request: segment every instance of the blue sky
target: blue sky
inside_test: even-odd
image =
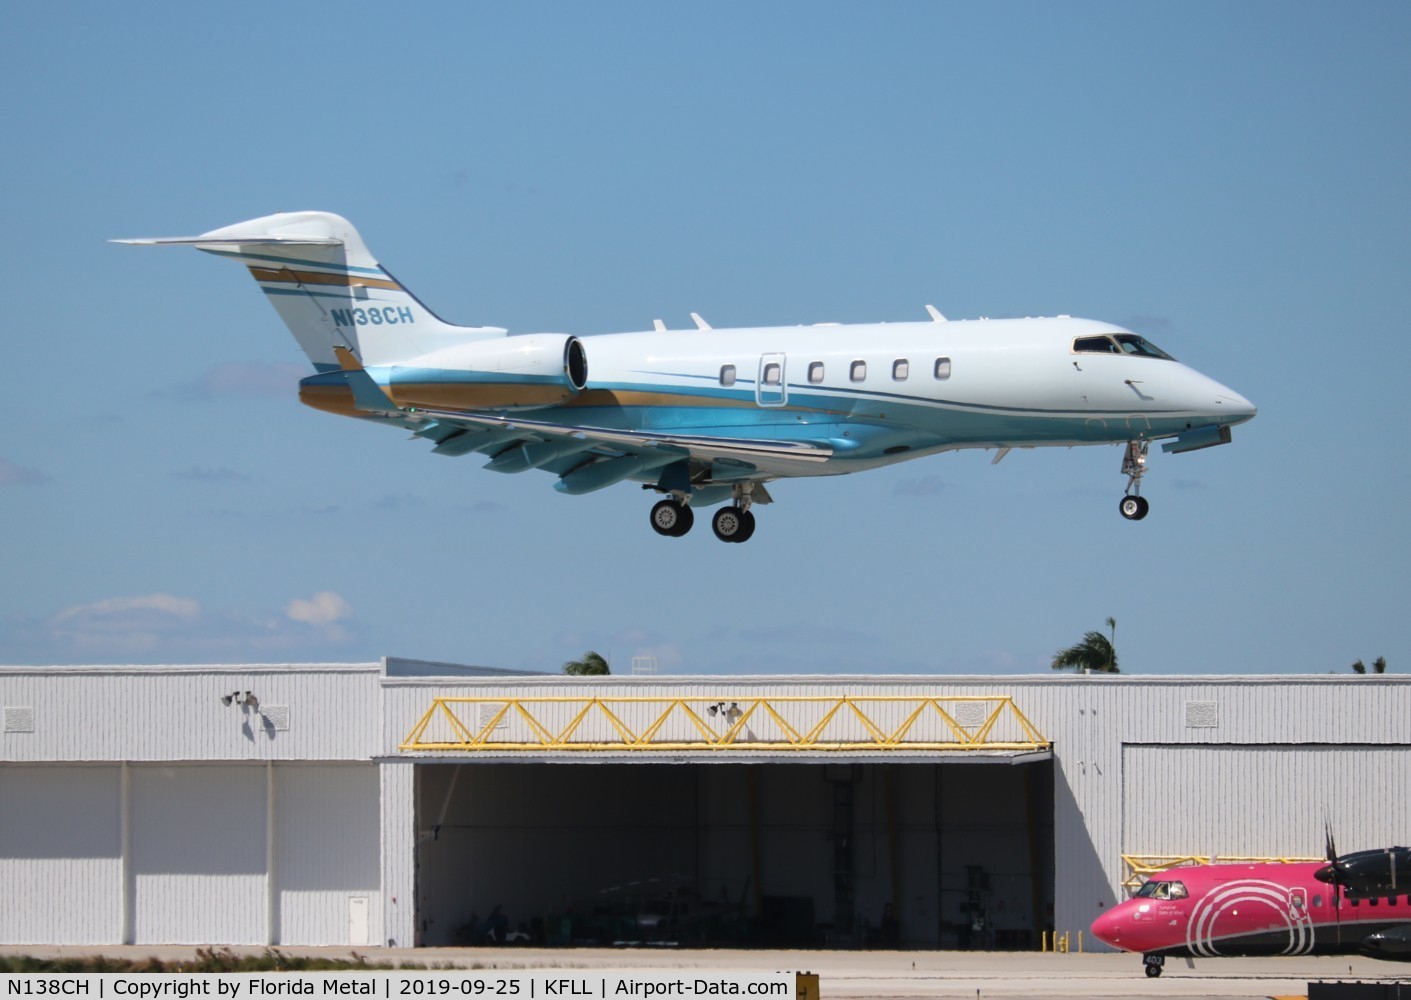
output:
[[[920,672],[1001,674],[1046,671],[1053,652],[1114,615],[1124,670],[1136,673],[1330,672],[1383,654],[1396,672],[1411,666],[1405,435],[1411,350],[1411,7],[1404,3],[962,4],[273,4],[9,4],[0,15],[6,374],[0,429],[0,663],[366,661],[385,654],[544,670],[595,647],[624,671],[634,655],[656,656],[664,673]],[[628,484],[576,499],[556,494],[549,474],[495,475],[387,430],[318,413],[296,402],[303,355],[241,270],[197,252],[109,246],[108,237],[191,234],[277,210],[330,209],[353,219],[375,254],[435,310],[453,321],[593,335],[704,314],[715,326],[920,319],[928,301],[953,318],[1067,313],[1123,323],[1256,402],[1261,414],[1227,447],[1154,459],[1144,485],[1153,513],[1140,524],[1122,520],[1117,448],[940,456],[844,479],[777,483],[751,543],[724,546],[700,528],[684,540],[659,539],[646,524],[651,498]]]

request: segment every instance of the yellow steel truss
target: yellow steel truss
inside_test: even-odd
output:
[[[1122,856],[1123,876],[1122,886],[1129,890],[1136,890],[1146,881],[1158,873],[1176,867],[1216,863],[1225,864],[1300,863],[1321,861],[1326,859],[1314,857],[1275,857],[1217,856],[1133,855]]]
[[[437,697],[400,745],[401,751],[488,751],[497,753],[527,751],[877,751],[897,749],[951,751],[1046,751],[1052,747],[1007,696],[743,696],[658,697],[513,697]]]

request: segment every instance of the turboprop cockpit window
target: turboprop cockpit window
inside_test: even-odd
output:
[[[1163,900],[1183,899],[1188,897],[1188,891],[1182,882],[1176,881],[1171,882],[1151,880],[1146,883],[1135,893],[1135,897],[1152,898]]]
[[[1139,356],[1156,358],[1166,360],[1176,360],[1169,355],[1137,334],[1127,333],[1115,334],[1115,339],[1125,353]]]

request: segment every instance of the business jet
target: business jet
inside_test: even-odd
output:
[[[1165,452],[1180,453],[1231,442],[1231,427],[1254,417],[1256,408],[1237,392],[1177,361],[1140,335],[1113,324],[1064,316],[951,322],[931,305],[923,322],[715,329],[693,312],[694,330],[668,330],[660,319],[647,331],[577,337],[563,332],[510,335],[504,328],[455,326],[435,316],[372,256],[349,221],[324,211],[274,214],[194,236],[114,241],[142,245],[187,245],[246,266],[316,369],[299,386],[301,402],[320,410],[405,429],[443,455],[481,454],[492,472],[547,471],[557,477],[556,490],[576,496],[630,480],[662,497],[650,511],[650,524],[660,535],[680,537],[692,528],[695,510],[723,503],[711,520],[720,540],[741,543],[755,532],[754,506],[773,502],[767,485],[778,479],[847,474],[958,449],[994,449],[996,463],[1015,448],[1121,444],[1127,485],[1119,507],[1122,517],[1140,521],[1150,509],[1140,490],[1151,442],[1162,439]]]
[[[1133,896],[1095,919],[1090,930],[1100,940],[1119,949],[1141,953],[1147,977],[1160,976],[1166,955],[1205,957],[1271,954],[1297,955],[1357,952],[1381,959],[1411,961],[1411,850],[1399,847],[1337,855],[1330,836],[1326,862],[1194,865],[1169,869],[1151,878]]]

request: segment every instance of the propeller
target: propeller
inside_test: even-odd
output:
[[[1328,863],[1314,873],[1316,879],[1330,884],[1338,941],[1341,942],[1341,928],[1340,924],[1341,910],[1341,891],[1343,873],[1339,865],[1339,858],[1330,824],[1325,817],[1325,852]]]

